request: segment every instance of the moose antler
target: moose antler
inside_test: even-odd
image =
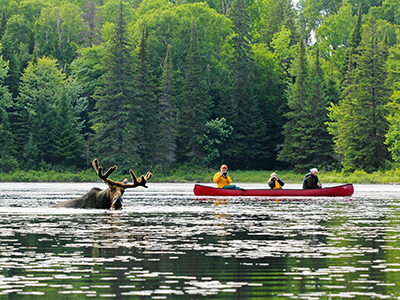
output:
[[[148,172],[145,176],[142,175],[138,180],[137,178],[132,170],[129,171],[130,174],[132,178],[133,183],[125,183],[128,181],[124,180],[123,182],[114,181],[107,178],[117,169],[117,166],[110,167],[105,174],[102,174],[103,169],[99,164],[99,163],[98,159],[94,159],[92,163],[92,164],[98,175],[101,180],[106,183],[111,187],[112,186],[116,186],[120,187],[124,189],[129,188],[133,188],[138,186],[142,186],[146,188],[147,188],[146,184],[151,177],[152,177],[152,173]]]

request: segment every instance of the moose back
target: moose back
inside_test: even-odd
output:
[[[146,184],[153,175],[149,172],[144,176],[142,175],[138,180],[131,169],[129,172],[132,178],[132,183],[128,183],[127,179],[121,182],[111,180],[108,178],[117,168],[117,166],[110,167],[104,175],[103,172],[103,168],[99,164],[98,159],[94,159],[92,164],[100,179],[109,186],[105,191],[98,188],[93,188],[83,196],[60,203],[54,206],[57,207],[80,208],[109,209],[121,209],[122,205],[122,197],[126,188],[134,188],[140,186],[147,188]]]

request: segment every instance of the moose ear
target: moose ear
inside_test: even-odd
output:
[[[128,179],[126,178],[125,178],[122,183],[126,184],[127,182],[128,184]]]

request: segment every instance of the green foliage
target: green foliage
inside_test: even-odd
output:
[[[139,148],[139,152],[141,163],[144,167],[152,167],[157,156],[157,150],[156,145],[157,141],[156,136],[158,131],[157,128],[158,125],[156,116],[157,108],[156,87],[155,82],[150,65],[151,63],[147,45],[147,32],[145,27],[142,31],[142,38],[139,47],[139,52],[137,56],[138,61],[136,69],[135,86],[135,95],[136,99],[140,99],[140,105],[139,109],[140,113],[137,114],[139,120],[142,120],[141,127],[137,127],[137,131],[141,129],[143,130],[136,133],[138,137],[141,137],[141,142]],[[154,130],[146,130],[146,128],[151,128]]]
[[[328,133],[326,122],[328,121],[327,112],[327,108],[329,103],[326,95],[329,90],[327,87],[325,76],[320,63],[319,51],[316,52],[316,56],[311,63],[306,56],[306,49],[301,41],[300,46],[299,56],[294,66],[293,74],[296,78],[296,82],[289,87],[290,95],[288,103],[290,111],[287,115],[288,121],[284,127],[285,139],[284,149],[279,154],[279,160],[287,163],[296,170],[304,170],[314,166],[320,168],[331,169],[334,163],[333,154],[333,145],[332,140]]]
[[[347,45],[350,34],[355,22],[355,19],[352,14],[352,7],[349,2],[345,0],[337,13],[327,17],[318,29],[317,33],[319,44],[324,55],[327,55],[326,51],[335,51]]]
[[[362,27],[362,22],[374,15],[376,37],[390,47],[397,43],[399,13],[398,0],[300,0],[295,11],[291,0],[232,1],[214,0],[205,2],[152,0],[148,1],[38,0],[0,1],[2,16],[0,25],[1,53],[3,59],[0,63],[0,132],[3,147],[0,151],[0,167],[7,171],[19,168],[39,170],[81,168],[96,156],[108,166],[118,163],[124,169],[138,166],[163,172],[172,168],[176,162],[216,165],[223,161],[234,169],[272,169],[290,166],[303,170],[311,164],[329,169],[337,165],[332,159],[332,137],[338,142],[346,134],[351,143],[340,145],[352,150],[338,151],[335,159],[340,162],[357,161],[354,165],[367,171],[387,167],[388,148],[396,161],[399,117],[397,111],[398,71],[395,47],[388,62],[376,52],[367,54],[366,32],[371,31],[370,25]],[[326,135],[326,104],[332,102],[330,128],[332,136]],[[381,75],[370,74],[374,69],[366,60],[368,55],[375,61]],[[294,60],[299,54],[300,32],[304,43],[303,59]],[[228,138],[221,144],[226,135],[218,129],[234,128]],[[226,126],[214,126],[215,120],[226,119]],[[281,164],[277,162],[277,154],[283,147]],[[377,93],[375,99],[365,92],[372,89]],[[371,138],[370,131],[376,131],[379,138]],[[378,153],[377,158],[383,164],[377,164],[372,153]],[[390,105],[385,105],[393,91]],[[383,82],[388,70],[388,82]],[[363,45],[360,46],[363,29]],[[375,114],[369,108],[375,106]]]
[[[39,52],[39,56],[46,54],[57,59],[59,65],[59,69],[65,72],[67,67],[73,60],[76,56],[77,45],[79,42],[77,38],[80,31],[80,24],[84,23],[81,16],[82,12],[80,7],[75,4],[69,3],[65,3],[60,6],[44,8],[35,24],[35,38]]]
[[[262,147],[262,153],[259,158],[258,167],[262,169],[274,168],[279,166],[276,162],[276,158],[278,150],[277,145],[283,144],[283,139],[282,128],[286,121],[283,114],[286,109],[286,96],[285,94],[287,83],[289,79],[285,69],[281,67],[281,62],[277,53],[271,52],[265,44],[257,44],[252,47],[256,67],[255,74],[255,91],[257,107],[263,121],[264,125],[258,133],[259,136],[257,138]]]
[[[329,127],[330,133],[334,135],[338,153],[342,154],[344,158],[343,163],[344,170],[359,170],[363,169],[369,172],[377,170],[385,164],[388,157],[388,152],[384,142],[388,126],[386,118],[387,113],[385,106],[389,99],[390,92],[386,85],[387,73],[386,69],[387,51],[385,43],[380,41],[378,33],[376,20],[372,19],[368,23],[363,35],[362,41],[358,50],[360,54],[355,57],[358,66],[352,72],[351,76],[353,80],[349,82],[343,93],[344,99],[340,101],[338,105],[332,105],[331,110]]]
[[[171,48],[169,44],[167,51],[164,66],[163,78],[161,84],[160,92],[158,95],[159,108],[157,114],[157,125],[158,131],[156,134],[157,143],[155,143],[156,152],[157,154],[155,160],[156,165],[162,168],[171,166],[176,160],[176,156],[177,120],[177,106],[176,95],[173,82],[171,59]]]
[[[72,109],[72,106],[65,93],[62,93],[61,98],[58,104],[58,110],[56,111],[57,119],[54,129],[54,137],[55,135],[54,144],[53,160],[56,164],[63,165],[73,165],[78,166],[82,164],[83,142],[83,138],[79,133],[75,121]]]
[[[258,157],[262,155],[263,149],[263,135],[265,127],[265,123],[257,109],[257,100],[255,96],[255,67],[253,55],[251,49],[252,37],[250,33],[251,21],[247,12],[247,6],[243,0],[235,0],[229,15],[232,21],[235,34],[232,39],[233,53],[228,65],[229,75],[229,86],[225,95],[221,116],[226,118],[229,125],[234,128],[231,139],[227,140],[227,146],[223,154],[223,161],[228,162],[234,168],[254,168],[258,166]]]
[[[232,134],[233,128],[226,123],[226,118],[217,119],[206,122],[205,129],[204,138],[201,143],[206,154],[205,161],[206,165],[210,166],[211,165],[215,166],[219,165],[219,161],[221,154],[225,147],[225,142],[230,136]]]
[[[308,65],[306,56],[306,52],[303,40],[300,40],[300,44],[298,56],[294,63],[292,73],[296,80],[294,84],[289,85],[289,93],[287,105],[289,109],[286,113],[287,121],[283,128],[285,137],[283,150],[282,148],[278,156],[279,161],[288,162],[293,166],[299,165],[299,169],[301,167],[299,163],[306,160],[304,152],[306,150],[301,144],[304,133],[303,123],[307,117],[304,113],[304,108],[306,104],[307,96],[307,89]]]
[[[186,75],[183,82],[183,91],[181,95],[181,102],[179,106],[178,146],[178,160],[183,162],[188,159],[199,164],[203,160],[204,154],[201,145],[204,138],[205,125],[210,115],[209,109],[211,101],[203,70],[202,71],[197,44],[197,32],[194,20],[192,26],[192,34],[189,52],[187,58],[187,68]]]
[[[116,28],[110,41],[107,45],[107,55],[105,56],[103,64],[108,66],[108,71],[101,76],[101,85],[98,86],[94,95],[96,101],[96,110],[92,116],[93,127],[96,131],[91,140],[91,144],[97,157],[101,157],[102,164],[108,167],[116,164],[128,168],[135,165],[139,160],[139,142],[138,135],[142,132],[141,124],[142,120],[138,114],[140,105],[135,97],[134,82],[134,71],[133,60],[129,48],[130,42],[122,4],[121,4]],[[101,127],[96,125],[101,123]]]
[[[261,2],[261,8],[260,6],[261,14],[259,20],[255,20],[256,22],[255,26],[257,33],[256,37],[268,45],[270,44],[275,34],[282,30],[283,26],[289,30],[291,35],[290,37],[291,45],[295,45],[299,38],[298,28],[295,22],[297,14],[292,5],[292,1],[288,0],[265,0]]]

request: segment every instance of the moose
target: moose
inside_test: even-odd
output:
[[[132,178],[133,183],[128,183],[127,179],[121,182],[111,180],[108,178],[117,168],[117,166],[110,167],[104,175],[103,172],[103,168],[99,164],[98,159],[94,159],[92,164],[100,179],[110,187],[103,191],[98,188],[93,188],[83,196],[60,203],[54,206],[56,207],[79,208],[109,209],[122,209],[122,197],[126,188],[134,188],[140,186],[147,188],[146,183],[151,179],[152,175],[149,171],[145,176],[142,175],[138,180],[131,169],[129,172]]]

